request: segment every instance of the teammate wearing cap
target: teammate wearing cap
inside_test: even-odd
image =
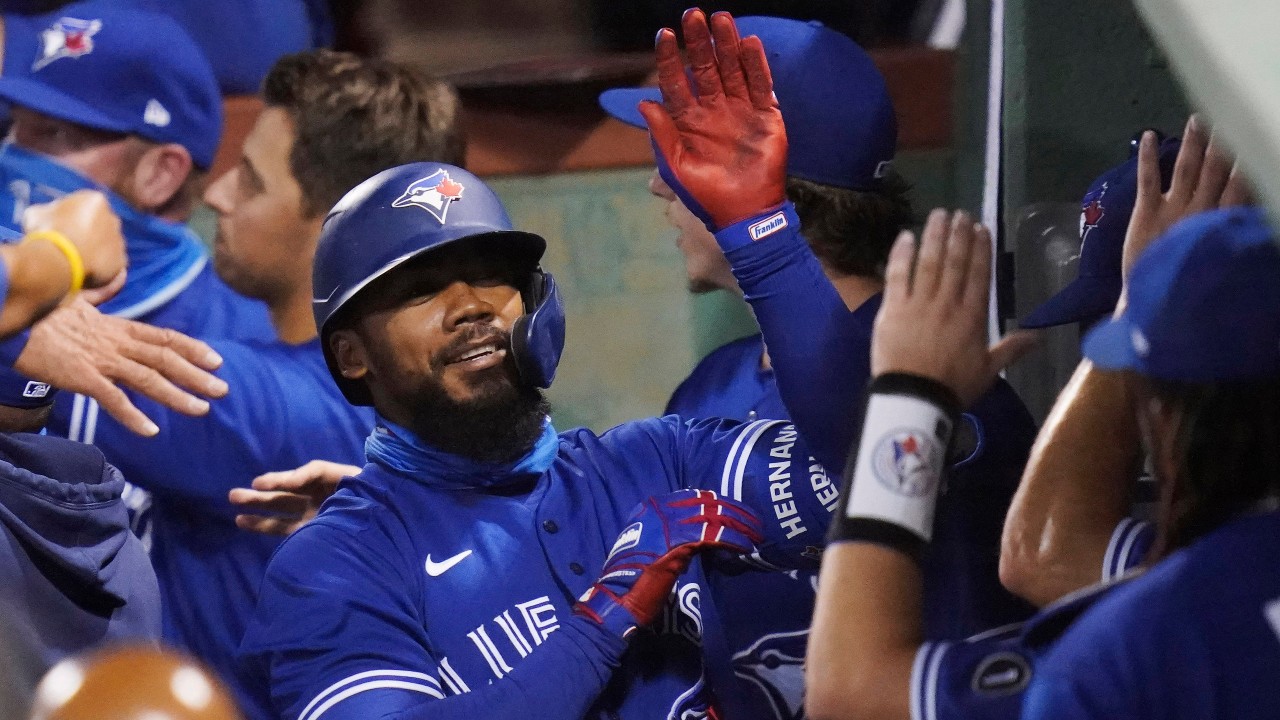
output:
[[[139,398],[138,403],[160,426],[160,442],[141,439],[106,417],[96,420],[93,438],[132,483],[152,492],[146,531],[164,599],[165,640],[198,656],[243,696],[243,688],[234,683],[235,656],[269,557],[280,540],[237,530],[228,491],[265,472],[294,467],[314,457],[349,463],[361,461],[364,439],[374,425],[370,411],[348,405],[334,385],[325,364],[312,314],[311,263],[324,214],[348,189],[381,169],[417,159],[460,159],[463,146],[456,124],[457,100],[449,87],[394,64],[330,51],[313,51],[283,58],[269,74],[262,90],[266,107],[244,143],[238,166],[211,184],[205,198],[220,217],[212,262],[220,277],[240,294],[266,302],[274,331],[272,342],[209,340],[225,361],[221,374],[231,391],[202,418],[185,418]]]
[[[1097,597],[1097,592],[1067,598],[1051,606],[1021,628],[1005,628],[959,643],[922,642],[919,553],[931,541],[928,533],[941,466],[925,464],[911,486],[887,484],[883,463],[887,452],[907,436],[945,446],[961,404],[994,378],[997,371],[1018,354],[1021,339],[1009,339],[987,349],[985,292],[989,284],[989,236],[960,216],[947,225],[942,215],[927,224],[918,255],[909,242],[900,243],[891,256],[886,302],[878,319],[872,354],[877,376],[872,384],[863,429],[831,531],[808,658],[806,709],[812,718],[1016,718],[1023,710],[1023,693],[1040,671],[1037,660]],[[1184,137],[1168,194],[1161,195],[1158,150],[1153,132],[1145,134],[1138,154],[1138,199],[1125,243],[1125,258],[1137,256],[1171,221],[1202,208],[1239,200],[1242,182],[1227,182],[1231,164],[1193,123]],[[1066,483],[1079,462],[1045,450],[1043,434],[1037,444],[1041,460],[1057,457],[1057,477]],[[1118,407],[1115,398],[1095,395],[1094,419],[1103,420]],[[1138,267],[1127,280],[1131,289],[1141,282],[1169,284]],[[1143,297],[1144,311],[1127,305],[1123,292],[1119,308],[1148,317],[1157,308]],[[1078,663],[1071,680],[1087,677],[1089,663]],[[1086,361],[1081,370],[1096,381],[1103,375]],[[1098,576],[1099,557],[1094,556],[1093,578]],[[1124,512],[1110,517],[1113,530]],[[1181,283],[1194,284],[1188,273]],[[1185,289],[1166,287],[1174,295]],[[938,347],[929,337],[946,341]],[[1120,710],[1108,716],[1130,716]],[[859,592],[847,591],[856,581]]]
[[[896,119],[884,80],[866,53],[847,37],[820,24],[773,17],[738,17],[739,32],[760,36],[769,58],[778,103],[788,126],[787,196],[795,203],[806,241],[863,331],[860,351],[865,361],[873,320],[880,304],[884,264],[895,236],[913,220],[905,181],[890,168],[896,145]],[[927,561],[927,634],[934,639],[961,639],[983,629],[1025,618],[1031,611],[1000,586],[996,557],[1002,521],[1035,433],[1033,421],[1012,389],[1001,380],[967,415],[968,432],[937,523],[938,540]],[[794,718],[803,704],[803,661],[816,584],[815,574],[750,573],[713,579],[715,604],[721,622],[708,628],[708,646],[723,644],[708,670],[739,686],[723,702],[731,717]],[[704,359],[674,393],[665,412],[686,417],[788,418],[759,334],[726,344]],[[692,292],[722,289],[740,292],[728,264],[712,236],[655,173],[650,189],[668,202],[667,218],[677,228]],[[611,116],[643,128],[636,102],[657,96],[657,88],[607,90],[599,100]],[[864,363],[861,372],[834,381],[860,391],[867,377]]]
[[[554,376],[564,336],[563,316],[553,279],[536,267],[546,243],[537,236],[513,231],[496,197],[478,179],[454,167],[420,163],[384,172],[351,191],[326,220],[315,263],[316,316],[333,375],[352,402],[374,404],[381,418],[366,447],[369,461],[359,476],[344,481],[317,518],[286,539],[271,561],[255,618],[242,645],[244,677],[262,682],[260,712],[307,718],[408,717],[685,717],[711,713],[714,700],[702,675],[701,600],[706,576],[740,560],[706,551],[757,552],[756,563],[812,564],[834,495],[824,472],[809,458],[833,450],[826,425],[800,436],[788,423],[653,419],[626,424],[600,436],[583,429],[558,435],[547,421],[541,393]],[[698,99],[690,95],[673,32],[660,33],[657,49],[669,107],[646,105],[668,179],[713,226],[766,330],[787,327],[772,349],[779,375],[806,376],[816,361],[808,348],[823,347],[838,358],[851,333],[837,297],[796,231],[797,220],[783,196],[785,130],[771,96],[763,53],[753,37],[739,42],[730,17],[690,11],[683,22],[687,45],[700,70]],[[835,408],[815,407],[809,416],[838,416]]]
[[[1126,467],[1114,469],[1129,478],[1114,477],[1113,491],[1102,492],[1086,505],[1058,505],[1053,499],[1063,486],[1042,472],[1055,466],[1053,461],[1044,462],[1043,454],[1064,450],[1070,439],[1057,437],[1063,431],[1071,432],[1072,422],[1050,421],[1038,441],[1011,508],[1002,539],[1001,578],[1006,586],[1039,607],[1100,579],[1111,580],[1140,562],[1151,542],[1149,524],[1140,520],[1154,499],[1150,476],[1140,472],[1139,458],[1128,457]],[[1081,243],[1077,278],[1032,311],[1019,323],[1023,329],[1035,329],[1077,323],[1082,334],[1115,311],[1123,283],[1122,264],[1126,234],[1138,191],[1137,137],[1133,138],[1130,158],[1096,178],[1082,199],[1080,222]],[[1160,140],[1159,163],[1161,190],[1167,192],[1180,142],[1176,138]],[[1050,507],[1054,512],[1093,513],[1097,524],[1078,516],[1061,526],[1049,522]],[[1108,449],[1081,454],[1081,461],[1109,455]],[[1062,567],[1063,552],[1072,547],[1071,569]],[[1093,526],[1106,537],[1091,537],[1080,528]],[[1085,558],[1078,553],[1093,545],[1097,557]],[[1118,449],[1112,438],[1106,447]]]

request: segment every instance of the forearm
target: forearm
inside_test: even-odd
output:
[[[0,272],[6,273],[7,288],[0,311],[0,337],[6,337],[20,331],[34,323],[57,306],[72,288],[73,276],[69,258],[51,242],[39,241],[0,245]]]
[[[848,311],[795,224],[763,240],[726,252],[740,285],[762,329],[782,398],[812,454],[834,477],[842,474],[847,450],[856,430],[857,413],[869,374],[869,344],[872,327]]]
[[[1128,514],[1141,449],[1128,386],[1119,374],[1097,370],[1086,360],[1080,366],[1058,399],[1036,441],[1003,529],[1000,565],[1001,579],[1008,589],[1041,607],[1072,591],[1097,582],[1108,543],[1118,522]]]
[[[913,661],[923,640],[922,627],[921,571],[906,554],[885,546],[863,542],[842,542],[829,545],[824,553],[814,617],[808,641],[805,680],[805,715],[815,720],[862,718],[893,719],[910,718],[909,699]]]

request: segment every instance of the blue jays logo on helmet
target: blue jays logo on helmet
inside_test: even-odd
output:
[[[806,629],[792,632],[768,634],[763,636],[746,649],[735,654],[732,661],[735,675],[757,687],[770,703],[772,714],[778,720],[798,720],[803,717],[804,663],[808,634]]]
[[[93,37],[102,27],[101,20],[85,20],[67,17],[62,17],[46,30],[42,31],[40,39],[40,54],[33,63],[32,70],[37,71],[58,59],[79,57],[92,53],[94,46]]]
[[[400,208],[409,207],[417,207],[425,210],[444,225],[449,208],[454,201],[461,200],[464,189],[464,185],[451,179],[447,170],[440,169],[428,176],[410,184],[403,194],[392,203],[392,207]]]

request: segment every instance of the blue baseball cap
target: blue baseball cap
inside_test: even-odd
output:
[[[1103,173],[1091,185],[1081,202],[1080,233],[1081,242],[1077,278],[1032,311],[1020,322],[1021,328],[1032,329],[1096,320],[1113,312],[1122,290],[1122,265],[1124,240],[1137,195],[1137,145],[1134,141],[1129,159]],[[1167,191],[1180,143],[1178,138],[1170,138],[1162,142],[1160,148],[1160,164],[1163,190]]]
[[[873,190],[888,171],[896,150],[897,132],[896,117],[884,79],[866,52],[848,37],[817,22],[759,16],[735,18],[740,36],[759,36],[765,50],[788,137],[787,175],[813,182],[852,189]],[[657,87],[610,89],[599,95],[600,106],[613,118],[642,129],[647,127],[637,107],[641,100],[662,101]]]
[[[1127,307],[1121,315],[1101,324],[1085,337],[1084,355],[1102,369],[1133,371],[1157,379],[1200,383],[1257,379],[1280,375],[1280,254],[1273,231],[1260,208],[1232,208],[1199,214],[1177,224],[1147,249],[1132,269]]]
[[[122,7],[108,0],[95,0],[67,5],[55,13],[34,17],[6,16],[6,42],[4,76],[0,78],[0,101],[96,129],[133,134],[160,143],[178,143],[187,149],[197,167],[210,168],[222,133],[222,99],[211,65],[185,30],[166,15]]]
[[[48,384],[30,379],[8,367],[0,366],[0,406],[5,406],[26,409],[40,408],[53,404],[57,390]]]

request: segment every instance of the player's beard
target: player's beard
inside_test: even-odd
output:
[[[435,378],[425,378],[408,399],[413,411],[411,430],[420,438],[437,449],[481,462],[504,463],[516,460],[531,449],[543,432],[543,421],[551,409],[542,392],[520,380],[510,349],[502,364],[476,374],[474,396],[466,401],[455,400]],[[501,347],[510,347],[504,334]]]

